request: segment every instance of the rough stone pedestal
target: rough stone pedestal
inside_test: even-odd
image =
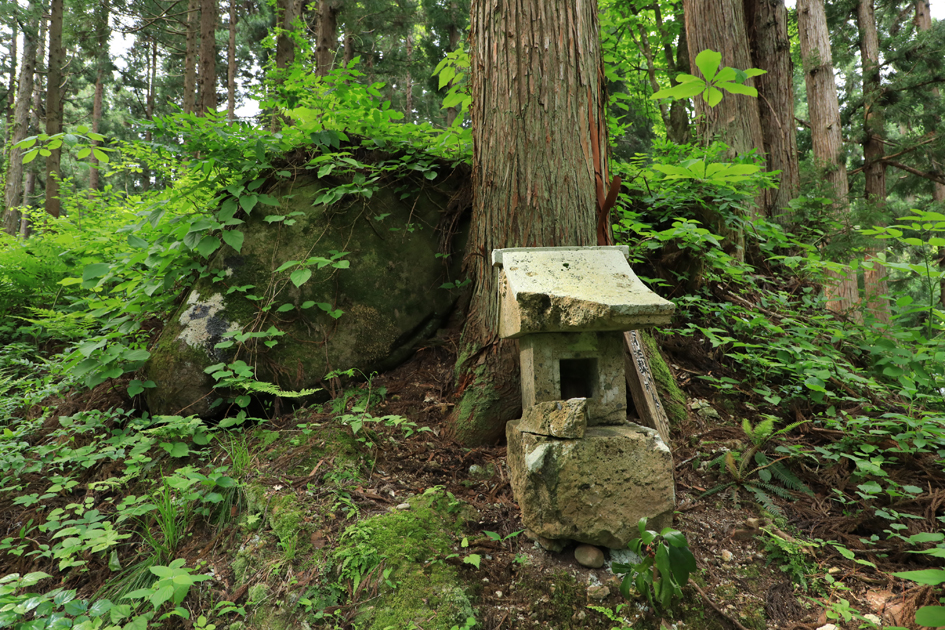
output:
[[[648,529],[659,530],[671,524],[675,502],[672,455],[655,430],[634,425],[588,427],[582,439],[560,439],[521,431],[521,420],[507,423],[508,457],[513,491],[522,511],[524,525],[538,535],[550,539],[567,539],[612,548],[623,548],[638,534],[637,523],[641,517],[648,517]]]

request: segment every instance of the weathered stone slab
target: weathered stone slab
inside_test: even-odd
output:
[[[588,426],[625,424],[627,412],[622,333],[615,332],[585,332],[581,333],[549,333],[522,337],[519,341],[522,382],[523,410],[539,403],[564,400],[576,397],[587,398]]]
[[[584,436],[587,425],[587,406],[588,402],[586,398],[574,398],[567,400],[562,400],[538,403],[524,409],[523,417],[520,422],[520,431],[559,438],[579,439]]]
[[[618,427],[589,427],[581,440],[562,440],[521,431],[521,421],[507,423],[508,457],[513,491],[522,511],[524,525],[537,535],[551,539],[569,539],[593,545],[622,548],[638,533],[637,522],[644,516],[649,519],[648,528],[658,530],[671,524],[675,504],[672,455],[654,430],[634,425]]]
[[[611,247],[512,248],[493,251],[493,265],[503,268],[500,274],[500,311],[499,336],[505,338],[515,338],[539,332],[622,331],[669,323],[675,306],[651,291],[636,277],[627,260],[627,247]]]

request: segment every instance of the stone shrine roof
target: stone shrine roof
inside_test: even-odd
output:
[[[514,338],[533,333],[632,330],[669,323],[675,306],[648,288],[635,276],[628,262],[629,249],[625,246],[603,247],[513,248],[493,250],[492,255],[493,266],[500,268],[500,311],[499,336],[505,338]]]

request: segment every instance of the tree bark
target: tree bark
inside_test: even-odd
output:
[[[849,190],[842,142],[840,113],[826,18],[823,0],[798,0],[797,6],[801,51],[808,102],[814,156],[824,170],[823,178],[832,189],[836,199],[834,211],[839,217],[846,214]],[[830,272],[832,280],[824,289],[828,299],[827,309],[836,312],[847,312],[858,303],[858,289],[855,275],[849,273],[846,277]]]
[[[413,49],[414,47],[412,35],[409,32],[406,37],[406,41],[407,65],[404,80],[405,94],[404,123],[409,124],[413,118],[413,93],[412,66]]]
[[[9,78],[8,82],[6,99],[7,105],[6,126],[8,130],[12,128],[15,112],[15,95],[17,84],[17,58],[18,54],[17,45],[18,40],[17,31],[17,14],[14,12],[11,17],[11,38],[9,50],[10,58]]]
[[[44,82],[44,73],[34,65],[34,75],[32,101],[29,118],[30,124],[29,130],[38,134],[41,128],[40,111],[42,101]],[[32,200],[35,196],[37,175],[39,167],[38,160],[34,160],[26,171],[25,187],[23,193],[23,208],[29,208],[33,207]],[[35,59],[40,60],[45,58],[45,44],[47,29],[47,20],[43,15],[40,19],[40,31]],[[19,232],[22,239],[26,240],[32,234],[32,223],[29,213],[23,211],[20,218]]]
[[[864,103],[864,138],[863,145],[864,155],[865,197],[868,203],[878,208],[884,207],[886,202],[886,165],[883,160],[886,134],[884,113],[880,101],[882,90],[879,68],[879,41],[874,11],[873,0],[860,0],[858,5],[857,20],[860,36],[860,42]],[[890,318],[886,299],[888,292],[885,267],[875,261],[871,267],[864,270],[864,299],[869,310],[878,321],[888,323]],[[868,250],[865,255],[866,261],[875,260],[875,250]]]
[[[198,114],[202,116],[207,112],[216,110],[217,105],[216,82],[216,43],[215,39],[217,20],[217,0],[201,0],[200,34],[200,56],[199,86],[200,104]]]
[[[228,60],[227,85],[227,118],[231,121],[235,120],[235,102],[236,80],[236,0],[230,0],[229,9],[229,21]]]
[[[457,386],[463,397],[453,416],[453,436],[467,444],[492,442],[503,437],[505,422],[518,416],[522,406],[516,341],[497,339],[498,289],[490,259],[493,249],[520,246],[596,246],[596,217],[598,176],[608,182],[605,166],[607,151],[605,107],[596,0],[474,0],[471,9],[472,38],[471,65],[474,194],[472,226],[463,266],[473,286],[457,364]]]
[[[200,10],[200,0],[188,0],[186,47],[184,63],[182,106],[184,113],[190,114],[194,112],[195,105],[197,66],[198,44],[200,28],[199,14]]]
[[[794,122],[793,68],[791,60],[787,21],[787,10],[783,0],[751,0],[746,2],[747,20],[750,31],[752,66],[768,71],[757,78],[759,114],[768,170],[779,170],[779,188],[764,190],[765,206],[771,216],[778,216],[784,226],[791,225],[791,215],[787,204],[799,195],[800,181],[796,129]]]
[[[689,116],[685,101],[681,99],[675,99],[670,106],[670,125],[667,131],[667,135],[670,140],[678,144],[689,144],[692,140]],[[688,48],[688,42],[685,27],[680,32],[677,44],[675,63],[672,58],[672,51],[668,43],[664,45],[664,52],[667,56],[667,66],[674,69],[676,74],[682,73],[691,74],[691,66]],[[662,21],[657,2],[656,9],[658,24]],[[674,75],[671,80],[672,85],[678,84]],[[680,18],[685,18],[681,13]]]
[[[461,31],[455,22],[454,22],[447,27],[447,33],[449,44],[449,52],[455,52],[460,43]],[[459,114],[460,110],[458,106],[446,108],[446,128],[451,127]],[[451,8],[455,16],[456,4],[451,2]],[[450,80],[450,86],[454,82]]]
[[[929,4],[929,0],[915,0],[915,8],[914,23],[918,31],[925,32],[931,30],[932,26],[932,21]],[[945,202],[945,185],[938,183],[933,183],[932,192],[933,201],[938,202]],[[945,169],[942,164],[928,156],[928,158],[935,172],[941,174],[945,173]],[[936,133],[941,127],[941,120],[937,115],[934,119],[936,124],[934,129],[928,129],[929,132]],[[936,98],[940,98],[940,91],[938,87],[934,87],[931,92]],[[943,294],[943,300],[945,300],[945,294]]]
[[[153,120],[155,97],[155,89],[157,57],[157,39],[152,36],[150,43],[151,48],[148,63],[148,84],[146,100],[146,119],[149,121]],[[146,163],[142,165],[142,190],[147,191],[150,189],[151,175],[148,165]],[[152,140],[152,131],[149,126],[145,133],[145,141],[149,144]]]
[[[724,0],[720,2],[706,2],[702,0],[683,0],[689,59],[693,61],[702,50],[710,49],[722,54],[721,65],[742,69],[751,67],[751,60],[744,8],[741,0]],[[696,116],[704,116],[702,136],[708,139],[719,139],[726,143],[734,154],[742,154],[754,149],[761,155],[764,149],[764,145],[757,103],[755,99],[726,95],[718,106],[710,109],[700,97],[695,99]],[[749,79],[745,84],[756,86],[755,79]]]
[[[300,17],[301,7],[301,0],[277,0],[277,25],[279,29],[276,39],[276,56],[275,61],[277,69],[281,70],[286,68],[294,62],[295,46],[292,36],[296,20]]]
[[[108,43],[110,30],[108,25],[109,11],[108,0],[103,0],[99,3],[96,18],[97,41],[98,47],[96,63],[96,80],[93,104],[92,121],[92,129],[93,133],[99,133],[102,115],[104,86],[103,79],[109,63],[109,50]],[[99,190],[99,177],[98,160],[93,152],[89,157],[91,165],[89,179],[89,190]],[[99,140],[92,140],[92,147],[100,146]]]
[[[340,6],[337,1],[325,0],[319,0],[317,12],[316,60],[317,66],[316,72],[318,76],[326,76],[332,68],[337,47],[337,16]]]
[[[721,53],[720,67],[729,66],[742,69],[752,67],[742,0],[724,0],[720,2],[706,2],[702,0],[684,0],[685,25],[690,60],[692,64],[701,51],[708,49]],[[699,121],[699,134],[705,141],[720,140],[728,145],[730,158],[754,150],[762,161],[764,148],[757,99],[727,94],[717,106],[709,108],[701,97],[694,99],[696,116]],[[745,256],[744,228],[729,221],[724,217],[717,215],[708,218],[712,230],[723,237],[723,250],[742,262]],[[763,193],[755,201],[761,208],[761,215],[765,214]],[[747,85],[755,85],[754,79],[748,79]]]
[[[660,87],[656,75],[656,70],[652,50],[650,45],[648,30],[641,21],[638,25],[638,34],[640,38],[640,45],[641,51],[647,64],[647,75],[653,95],[659,91]],[[670,122],[669,108],[664,99],[659,99],[658,104],[661,118],[665,127],[669,130]]]
[[[21,205],[23,172],[22,151],[12,146],[27,136],[31,97],[34,85],[34,75],[37,58],[38,39],[36,33],[36,21],[23,30],[24,43],[13,118],[9,137],[10,153],[5,188],[3,230],[12,236],[16,235],[21,213],[15,209]],[[32,1],[28,10],[30,15],[38,8]]]
[[[49,27],[49,57],[47,74],[46,117],[46,134],[51,135],[60,133],[62,129],[62,95],[63,71],[65,59],[65,51],[62,44],[62,32],[64,7],[63,0],[51,0],[51,7]],[[55,218],[60,216],[61,203],[59,197],[59,187],[61,148],[52,150],[46,161],[46,196],[45,207],[46,213]]]

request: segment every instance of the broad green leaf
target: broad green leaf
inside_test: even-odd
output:
[[[704,92],[703,96],[706,102],[710,107],[714,107],[721,101],[723,97],[722,92],[714,87],[710,87]]]
[[[298,269],[291,274],[290,277],[291,282],[297,287],[299,287],[307,281],[308,281],[312,274],[312,269],[304,268],[302,269]]]
[[[238,253],[241,253],[241,250],[245,237],[243,232],[238,230],[229,230],[222,233],[223,241]]]
[[[928,569],[924,570],[909,571],[893,573],[893,576],[909,580],[921,584],[934,586],[940,584],[945,583],[945,569]]]
[[[111,266],[105,263],[94,263],[94,264],[87,265],[83,271],[82,281],[87,281],[102,277],[111,269]]]
[[[690,82],[682,83],[674,87],[661,90],[653,94],[650,98],[653,99],[668,98],[679,99],[690,98],[702,92],[705,88],[705,83],[700,80]]]
[[[711,81],[715,76],[721,60],[721,53],[707,49],[700,52],[696,57],[695,62],[700,71],[707,80]]]
[[[38,153],[38,149],[34,149],[27,152],[23,157],[22,162],[24,165],[29,163],[33,161],[37,157]]]
[[[732,82],[727,82],[723,83],[719,83],[717,86],[731,93],[745,95],[753,97],[757,97],[758,93],[756,88],[749,86]]]
[[[144,349],[136,349],[127,351],[122,354],[122,359],[131,362],[144,361],[150,358],[150,352]]]
[[[109,158],[107,154],[103,151],[97,148],[93,148],[93,154],[96,159],[100,162],[105,163],[109,163]]]
[[[915,621],[917,625],[935,628],[945,626],[945,607],[941,606],[924,606],[916,611]]]
[[[294,309],[295,308],[294,304],[290,303],[286,303],[281,306],[277,309],[277,312],[286,312]]]
[[[220,247],[220,239],[214,236],[207,235],[202,238],[196,248],[199,253],[206,258],[207,258]]]
[[[239,197],[239,204],[247,214],[251,213],[251,212],[256,205],[258,199],[256,195],[243,195]]]
[[[76,159],[84,159],[90,155],[92,151],[91,147],[86,147],[79,150],[76,155]]]

